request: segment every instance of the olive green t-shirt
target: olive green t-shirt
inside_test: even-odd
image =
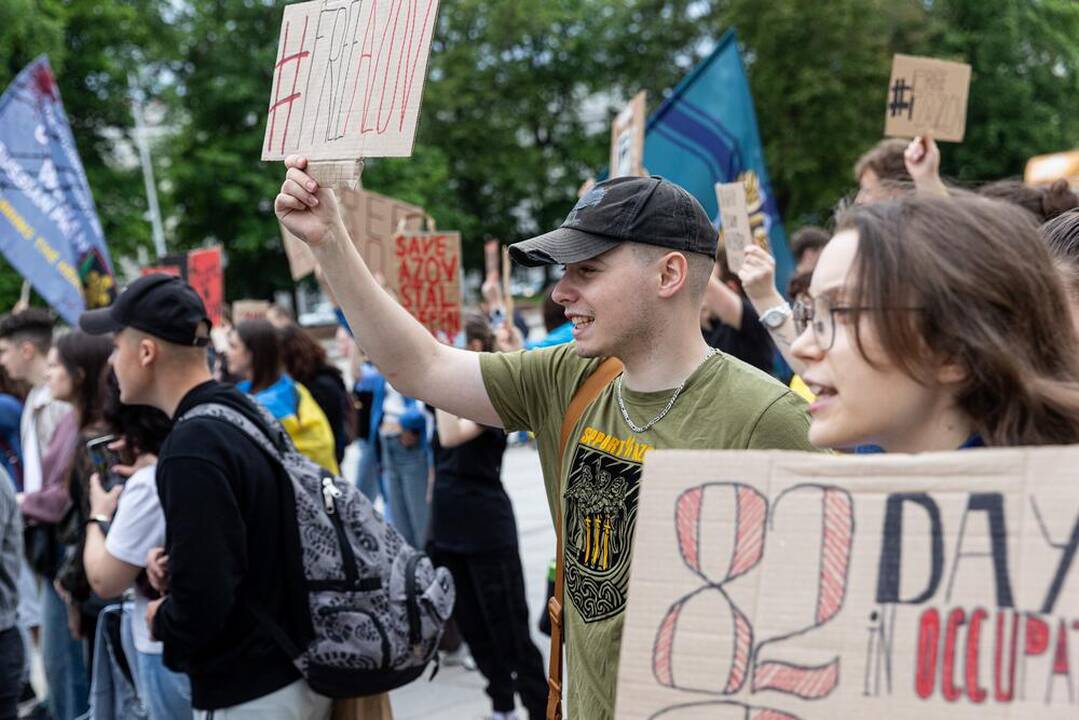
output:
[[[652,449],[774,449],[813,450],[807,439],[809,423],[804,401],[776,380],[735,358],[720,353],[704,362],[689,378],[668,415],[643,434],[633,433],[618,409],[614,382],[606,387],[578,421],[562,458],[557,453],[563,416],[576,390],[598,365],[600,360],[579,358],[573,343],[551,348],[481,356],[482,373],[489,396],[507,431],[530,430],[536,435],[549,504],[561,501],[564,533],[565,603],[569,720],[601,720],[613,717],[619,656],[629,576],[632,544],[638,512],[639,483],[644,455]],[[622,390],[629,417],[639,426],[646,424],[667,405],[673,390],[643,393]]]

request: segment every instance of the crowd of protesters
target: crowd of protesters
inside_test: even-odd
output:
[[[331,702],[305,683],[282,641],[303,648],[314,632],[304,589],[283,579],[302,565],[294,503],[282,469],[239,428],[194,410],[208,405],[229,407],[259,427],[276,421],[304,456],[337,475],[350,445],[358,454],[354,483],[408,542],[451,572],[458,596],[444,647],[470,656],[486,680],[494,719],[513,719],[518,701],[530,718],[544,717],[549,697],[541,653],[531,638],[516,519],[500,477],[508,432],[530,431],[536,439],[553,516],[564,534],[566,567],[594,581],[630,560],[638,470],[626,462],[619,478],[583,445],[560,445],[561,425],[577,389],[610,356],[621,361],[617,376],[584,411],[577,426],[658,448],[741,448],[903,452],[1079,442],[1079,198],[1062,182],[1040,188],[1009,180],[963,190],[939,176],[940,151],[930,138],[882,141],[854,167],[856,198],[840,207],[828,229],[806,226],[791,235],[794,271],[786,287],[776,287],[775,259],[763,247],[749,246],[737,273],[727,265],[721,239],[698,202],[680,188],[659,178],[619,178],[593,186],[559,229],[510,248],[519,264],[563,264],[565,274],[546,294],[540,333],[505,312],[497,281],[487,278],[478,312],[466,316],[461,338],[433,338],[379,286],[339,225],[333,196],[307,176],[303,158],[291,158],[275,209],[287,228],[311,246],[341,307],[345,372],[287,310],[273,305],[266,317],[212,326],[197,294],[180,279],[151,274],[132,283],[110,308],[86,313],[78,329],[59,330],[49,312],[25,307],[0,318],[0,718],[27,716],[72,720],[93,708],[94,717],[328,717]],[[578,581],[563,601],[571,717],[611,718],[627,587],[608,582],[602,604]],[[602,515],[589,514],[587,494],[619,490]],[[42,658],[46,695],[37,699],[29,672],[34,655]]]

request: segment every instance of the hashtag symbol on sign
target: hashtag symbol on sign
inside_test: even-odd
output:
[[[277,111],[287,104],[287,113],[280,142],[280,151],[284,152],[294,102],[301,97],[302,93],[297,92],[296,88],[302,60],[310,55],[310,51],[303,50],[309,18],[305,18],[299,46],[300,50],[291,54],[287,54],[290,25],[287,21],[283,33],[282,51],[283,57],[276,63],[275,68],[277,79],[275,90],[275,99],[269,110],[271,118],[270,123],[270,131],[267,141],[267,146],[272,147],[276,129]],[[281,98],[281,84],[284,73],[283,66],[294,62],[295,66],[291,89],[287,96]]]
[[[913,107],[915,98],[912,94],[908,102],[906,96],[908,91],[912,91],[913,87],[906,84],[905,78],[900,78],[891,86],[892,99],[888,107],[892,117],[901,114],[905,109],[908,113],[908,119],[912,118]]]

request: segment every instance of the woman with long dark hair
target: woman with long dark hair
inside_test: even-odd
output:
[[[236,385],[238,389],[251,395],[274,415],[289,434],[299,451],[333,473],[339,473],[339,465],[335,456],[334,437],[326,416],[307,388],[284,371],[277,329],[266,319],[240,321],[229,335],[228,364],[231,372],[245,379]]]
[[[324,413],[334,436],[336,461],[340,464],[350,440],[350,414],[352,410],[352,402],[339,369],[330,364],[324,349],[300,327],[291,322],[278,327],[281,353],[286,373],[307,388]],[[354,418],[351,422],[351,433],[354,438],[355,424]]]
[[[806,298],[796,315],[804,328],[791,350],[807,367],[803,378],[815,394],[809,438],[815,446],[841,448],[872,444],[888,452],[920,452],[965,447],[1070,444],[1079,442],[1079,340],[1069,319],[1068,298],[1032,215],[1010,204],[965,195],[942,198],[912,196],[896,201],[852,208],[838,219],[836,234],[822,252]]]
[[[113,346],[111,336],[91,336],[75,330],[57,338],[48,354],[47,382],[54,398],[71,403],[77,432],[77,440],[68,466],[67,491],[70,497],[70,509],[59,527],[59,539],[67,547],[54,584],[62,592],[67,609],[67,624],[72,640],[62,652],[67,656],[55,668],[58,678],[48,677],[50,693],[63,693],[67,699],[64,706],[75,711],[73,717],[86,710],[90,673],[84,660],[81,639],[90,647],[86,657],[92,658],[97,616],[107,603],[91,592],[82,565],[82,545],[85,535],[85,523],[89,516],[89,480],[94,468],[85,443],[107,433],[108,428],[103,419],[103,381]],[[44,622],[56,624],[59,618],[51,614]],[[46,666],[54,652],[46,648]]]

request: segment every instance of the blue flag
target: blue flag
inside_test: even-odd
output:
[[[782,223],[772,192],[760,139],[752,98],[734,32],[730,30],[723,36],[715,50],[688,75],[648,121],[645,139],[644,165],[649,174],[662,176],[682,186],[699,200],[718,228],[719,214],[714,184],[742,180],[745,185],[751,225],[755,236],[766,237],[776,261],[776,283],[781,292],[785,290],[793,264]]]
[[[0,253],[68,323],[75,324],[83,309],[108,305],[115,295],[114,274],[97,213],[54,76],[45,56],[39,57],[22,70],[0,98]]]

